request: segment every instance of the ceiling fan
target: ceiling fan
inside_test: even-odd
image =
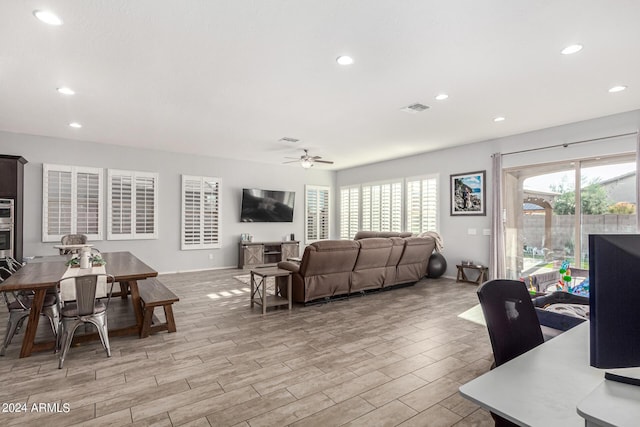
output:
[[[286,161],[282,163],[292,163],[299,162],[302,167],[306,169],[311,168],[315,163],[332,164],[335,162],[326,160],[320,160],[323,158],[319,156],[312,156],[308,154],[308,149],[303,149],[304,154],[298,158],[294,157],[284,157],[290,159],[294,159],[296,160]]]

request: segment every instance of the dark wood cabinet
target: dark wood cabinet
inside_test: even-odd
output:
[[[13,257],[19,261],[23,260],[23,231],[24,199],[23,195],[24,187],[24,165],[28,161],[21,156],[5,155],[0,155],[0,198],[5,199],[14,199],[14,253]]]

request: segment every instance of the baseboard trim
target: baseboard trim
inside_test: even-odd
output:
[[[196,269],[182,270],[170,271],[166,271],[158,272],[159,275],[170,274],[186,273],[197,272],[210,271],[219,270],[230,269],[234,269],[238,270],[236,265],[232,265],[230,266],[214,267],[208,268]]]

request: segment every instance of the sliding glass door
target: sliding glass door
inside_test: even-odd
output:
[[[588,268],[588,234],[628,234],[637,232],[636,167],[635,157],[630,157],[623,157],[596,159],[581,162],[581,177],[583,184],[580,192],[581,206],[580,255],[584,268]]]
[[[588,268],[588,235],[595,233],[636,233],[636,164],[634,155],[628,155],[522,167],[504,170],[505,240],[505,262],[507,277],[515,279],[535,273],[558,269],[563,260],[567,260],[571,266]]]

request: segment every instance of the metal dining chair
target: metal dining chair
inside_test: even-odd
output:
[[[7,348],[16,333],[21,327],[25,319],[29,317],[33,300],[33,295],[29,293],[23,292],[3,291],[2,294],[7,307],[8,315],[8,321],[4,340],[0,352],[0,356],[4,356]],[[42,309],[42,315],[47,317],[53,333],[57,340],[59,317],[59,308],[57,298],[57,293],[46,293]],[[4,272],[11,272],[3,267],[0,268]],[[0,284],[4,279],[0,274]]]
[[[92,324],[96,327],[107,356],[111,357],[107,320],[107,311],[113,288],[114,276],[106,274],[92,274],[67,278],[60,281],[58,286],[75,286],[75,301],[67,302],[60,308],[61,321],[56,348],[60,351],[59,360],[59,369],[62,369],[64,361],[69,350],[75,332],[78,327],[87,323]],[[105,280],[104,284],[107,289],[105,295],[106,303],[102,301],[103,297],[99,294],[101,279]]]
[[[87,236],[83,234],[70,234],[62,236],[61,241],[61,245],[68,245],[87,244]],[[68,249],[60,248],[59,251],[60,255],[70,254],[74,253],[78,253],[78,249]]]
[[[22,267],[22,264],[20,263],[12,257],[8,256],[2,258],[3,265],[3,269],[4,269],[12,274],[14,273]]]

